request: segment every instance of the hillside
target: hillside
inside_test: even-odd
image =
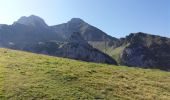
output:
[[[169,100],[170,96],[170,73],[162,71],[157,70],[134,68],[130,68],[122,66],[117,66],[104,64],[100,64],[90,63],[73,60],[48,56],[17,51],[6,49],[0,49],[0,99],[3,100],[59,100],[73,100],[82,99],[95,100],[93,99],[102,100],[114,100],[112,99],[119,100]]]

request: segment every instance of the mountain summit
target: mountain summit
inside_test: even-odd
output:
[[[68,22],[75,23],[85,23],[85,21],[80,18],[73,18]]]
[[[43,19],[37,16],[33,15],[27,17],[25,16],[21,17],[18,21],[14,22],[15,25],[17,23],[29,26],[40,27],[47,27],[48,26]]]

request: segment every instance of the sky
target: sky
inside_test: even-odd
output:
[[[80,18],[87,22],[88,23],[100,29],[110,35],[118,38],[123,37],[129,34],[129,33],[142,32],[158,35],[169,37],[170,37],[170,0],[0,0],[0,23],[3,24],[11,24],[22,16],[25,16],[36,15],[44,19],[47,24],[50,25],[55,25],[67,22],[68,21],[72,18]]]

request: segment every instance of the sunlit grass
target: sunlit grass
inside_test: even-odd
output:
[[[0,49],[0,99],[9,100],[53,100],[62,99],[67,100],[74,99],[72,100],[85,99],[108,99],[115,100],[113,99],[134,100],[168,100],[170,97],[170,73],[162,71],[136,68],[130,68],[122,66],[115,66],[111,65],[90,63],[61,58],[47,56],[17,51],[5,49]]]

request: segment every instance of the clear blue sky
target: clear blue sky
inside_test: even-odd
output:
[[[155,34],[170,37],[170,0],[0,0],[0,23],[3,24],[11,24],[22,16],[28,16],[33,14],[41,17],[45,20],[48,25],[54,25],[66,22],[72,18],[77,17],[75,18],[80,18],[84,20],[90,24],[95,26],[99,28],[110,35],[111,35],[118,38],[127,35],[132,32],[143,32]]]

